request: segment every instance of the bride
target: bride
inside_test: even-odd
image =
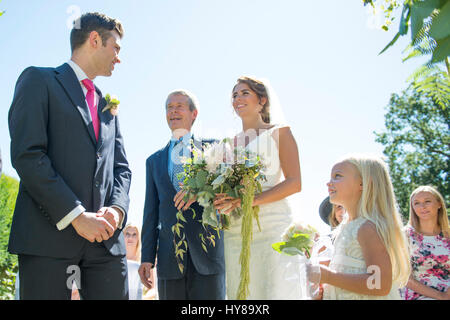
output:
[[[263,192],[255,196],[253,206],[260,206],[259,216],[261,231],[260,233],[255,222],[250,252],[250,279],[248,299],[266,300],[273,299],[301,299],[300,284],[297,273],[296,259],[278,253],[272,249],[272,243],[279,242],[282,234],[292,221],[291,210],[286,197],[301,191],[301,176],[297,144],[288,125],[275,121],[281,121],[281,107],[277,104],[277,100],[268,82],[249,77],[240,77],[232,91],[232,104],[235,111],[242,120],[243,131],[234,138],[235,145],[240,145],[259,154],[265,167],[262,173],[266,176],[266,180],[262,185]],[[231,228],[225,231],[224,236],[227,294],[228,299],[236,299],[240,278],[240,270],[239,257],[241,249],[241,219],[232,222]],[[241,205],[240,199],[231,198],[225,194],[218,194],[213,205],[222,213],[228,214]]]

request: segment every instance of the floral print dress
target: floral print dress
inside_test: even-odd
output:
[[[411,226],[407,226],[406,231],[409,241],[409,247],[413,278],[423,284],[445,293],[450,284],[450,239],[444,237],[442,233],[436,236],[425,236],[415,231]],[[405,300],[417,300],[432,299],[405,287],[402,290],[402,295]]]

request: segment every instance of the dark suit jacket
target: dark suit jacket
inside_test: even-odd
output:
[[[176,210],[173,199],[176,193],[168,173],[168,159],[169,143],[166,147],[158,151],[149,157],[146,162],[146,193],[142,231],[142,251],[141,258],[142,262],[150,262],[154,264],[157,257],[157,274],[159,279],[164,280],[180,279],[184,276],[180,271],[175,257],[174,240],[174,235],[171,229],[176,222]],[[202,213],[202,207],[196,202],[191,205],[194,210],[197,218],[193,219],[193,211],[189,209],[183,212],[187,222],[182,224],[188,245],[188,250],[195,268],[200,274],[207,275],[218,274],[225,271],[224,260],[223,231],[220,232],[220,240],[213,228],[208,228],[216,237],[215,246],[207,245],[207,254],[202,248],[199,234],[205,232],[202,224],[198,222]],[[186,254],[183,260],[184,267],[186,265]]]
[[[11,138],[11,161],[20,177],[20,185],[10,234],[9,249],[10,253],[54,257],[71,258],[78,254],[87,240],[78,235],[71,224],[60,232],[55,225],[80,203],[87,211],[96,212],[100,207],[115,205],[124,210],[124,226],[129,203],[128,193],[131,180],[131,174],[126,157],[117,117],[112,116],[109,111],[101,112],[106,103],[100,90],[96,88],[99,95],[98,113],[100,124],[99,142],[96,141],[89,110],[82,89],[74,72],[67,63],[55,68],[44,68],[30,67],[23,71],[17,82],[13,100],[9,113],[9,127]],[[103,243],[113,255],[122,255],[126,253],[122,232],[118,229],[113,236]]]

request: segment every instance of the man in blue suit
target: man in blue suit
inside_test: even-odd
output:
[[[139,272],[142,281],[146,287],[150,289],[154,286],[153,268],[157,262],[158,291],[160,300],[192,300],[211,299],[220,300],[225,298],[225,276],[223,234],[216,235],[215,246],[208,246],[207,253],[203,250],[199,234],[205,233],[204,227],[197,219],[201,219],[202,208],[196,202],[190,201],[186,204],[178,200],[175,207],[174,199],[180,199],[180,181],[177,177],[178,172],[182,172],[181,156],[190,156],[191,140],[194,148],[202,148],[202,142],[197,140],[190,132],[193,124],[198,114],[197,101],[192,94],[184,90],[178,90],[170,93],[166,101],[166,119],[172,132],[172,139],[164,148],[151,155],[146,162],[146,195],[142,231],[142,256]],[[175,255],[173,225],[177,222],[176,215],[178,209],[183,209],[186,222],[183,229],[188,245],[188,250],[183,259],[183,270],[181,272]],[[193,214],[191,208],[196,212],[196,220]],[[208,232],[216,233],[211,228]],[[202,141],[207,143],[213,141]]]
[[[118,55],[123,31],[121,22],[98,13],[86,13],[75,21],[70,38],[72,53],[71,60],[56,68],[29,67],[19,76],[9,114],[9,127],[11,139],[11,161],[21,180],[13,218],[9,243],[9,252],[19,255],[20,299],[70,299],[74,280],[82,299],[128,299],[126,252],[124,240],[121,228],[125,225],[129,202],[128,194],[132,175],[126,157],[118,117],[104,109],[107,105],[102,93],[92,82],[98,76],[111,76],[115,64],[120,62]]]

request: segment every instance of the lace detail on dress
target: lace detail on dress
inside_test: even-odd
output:
[[[330,267],[331,269],[341,273],[354,274],[362,274],[367,272],[367,269],[362,250],[357,239],[359,228],[368,220],[364,218],[360,217],[346,223],[341,224],[335,242],[335,251],[330,263]],[[357,294],[353,292],[329,285],[325,285],[324,290],[324,300],[395,300],[400,299],[398,288],[393,284],[390,293],[386,296],[377,296]]]

